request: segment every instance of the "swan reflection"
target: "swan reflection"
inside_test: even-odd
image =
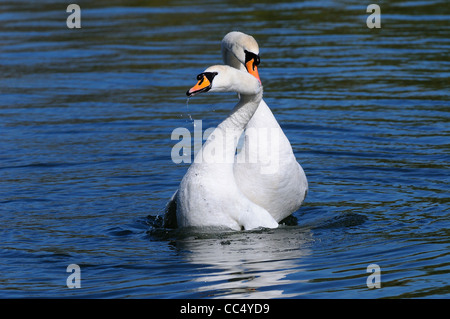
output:
[[[309,247],[313,239],[311,231],[297,227],[280,226],[278,229],[238,232],[220,232],[219,234],[210,232],[198,233],[178,240],[173,243],[188,262],[197,265],[202,265],[203,273],[193,280],[201,284],[196,290],[206,297],[219,298],[283,298],[299,296],[298,292],[285,292],[283,287],[296,283],[300,284],[306,280],[292,279],[290,275],[301,271],[301,258],[311,253]]]

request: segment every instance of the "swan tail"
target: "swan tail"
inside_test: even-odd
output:
[[[177,199],[178,189],[173,195],[170,200],[167,204],[165,210],[163,225],[164,228],[176,228],[178,227],[176,211],[177,211]]]

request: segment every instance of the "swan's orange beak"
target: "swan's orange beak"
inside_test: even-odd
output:
[[[214,78],[218,73],[216,72],[203,72],[197,76],[197,80],[198,80],[197,84],[186,92],[187,97],[193,96],[199,93],[206,92],[210,90],[212,86],[212,82]]]
[[[255,59],[253,58],[245,63],[246,68],[248,72],[249,73],[255,77],[261,84],[261,82],[258,71]]]
[[[200,74],[197,78],[198,80],[197,84],[187,91],[186,94],[188,96],[192,96],[199,93],[208,91],[210,89],[211,85],[211,83],[208,78],[204,74]]]

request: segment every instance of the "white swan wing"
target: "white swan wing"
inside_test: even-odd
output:
[[[296,159],[290,143],[266,103],[262,100],[257,110],[246,127],[244,143],[241,150],[237,155],[234,170],[236,180],[239,187],[246,196],[254,202],[269,211],[278,222],[287,217],[298,209],[304,201],[308,188],[307,180],[304,171]]]

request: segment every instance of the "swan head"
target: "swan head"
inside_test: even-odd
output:
[[[260,81],[261,81],[259,75],[257,66],[259,65],[260,61],[258,44],[253,37],[244,33],[236,31],[231,31],[222,39],[222,54],[224,63],[240,70],[243,65],[248,73],[252,75]]]
[[[262,86],[259,80],[258,80],[253,76],[246,72],[238,70],[229,66],[221,65],[216,65],[208,68],[197,76],[197,84],[187,91],[186,94],[189,97],[202,93],[210,91],[211,92],[235,92],[244,95],[254,95],[259,94],[262,90]]]

